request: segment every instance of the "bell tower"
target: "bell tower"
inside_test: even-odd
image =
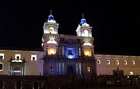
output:
[[[42,46],[44,50],[46,53],[46,55],[55,55],[57,53],[58,41],[58,29],[59,25],[55,20],[53,14],[52,16],[52,11],[50,11],[50,16],[49,14],[48,19],[44,24],[43,29],[44,33],[42,39]]]
[[[94,40],[92,36],[92,28],[87,22],[84,16],[84,14],[82,14],[82,18],[79,25],[78,26],[76,30],[77,36],[80,37],[81,37],[82,41],[81,40],[82,53],[84,56],[88,56],[89,57],[94,55],[94,50],[93,46],[94,48],[93,44],[93,40]]]
[[[96,67],[94,55],[94,47],[93,43],[94,39],[92,36],[92,28],[87,22],[83,14],[82,15],[82,19],[81,17],[80,23],[77,28],[76,31],[78,38],[79,36],[80,41],[81,57],[82,62],[83,60],[85,61],[81,63],[82,68],[81,66],[82,77],[83,76],[85,76],[83,77],[87,79],[91,79],[95,78],[96,74]]]

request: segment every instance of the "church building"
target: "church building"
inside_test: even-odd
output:
[[[37,51],[39,50],[34,51],[30,50],[9,50],[1,49],[0,52],[0,75],[4,75],[23,76],[33,75],[42,76],[56,76],[60,75],[64,76],[69,75],[73,75],[77,77],[83,78],[92,78],[93,76],[104,75],[113,75],[113,71],[117,69],[122,70],[125,76],[126,75],[140,75],[140,56],[117,55],[115,55],[95,54],[94,49],[94,38],[92,35],[92,28],[87,22],[83,15],[81,19],[76,30],[76,36],[72,35],[66,35],[58,33],[59,27],[59,25],[52,14],[51,12],[46,22],[44,22],[43,30],[42,43],[42,50]]]

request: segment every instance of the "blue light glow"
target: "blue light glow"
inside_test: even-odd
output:
[[[80,24],[88,23],[85,21],[87,20],[82,18],[80,22]]]
[[[48,20],[54,20],[54,16],[53,15],[49,15],[48,18]]]
[[[73,59],[77,57],[77,53],[78,53],[76,49],[77,48],[65,48],[65,56],[69,59]]]

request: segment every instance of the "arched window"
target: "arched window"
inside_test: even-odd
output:
[[[84,36],[87,37],[89,36],[88,30],[84,30]]]
[[[119,60],[116,60],[116,64],[119,65]]]
[[[84,51],[84,55],[87,56],[92,56],[92,49],[88,48],[85,48]]]
[[[55,55],[56,53],[56,48],[48,48],[48,55]]]
[[[49,33],[53,34],[57,34],[57,33],[54,28],[55,27],[49,27]]]
[[[97,64],[101,64],[101,60],[98,59],[97,62]]]

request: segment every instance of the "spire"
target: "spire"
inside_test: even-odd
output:
[[[82,18],[85,18],[84,13],[81,14]]]
[[[50,10],[50,15],[48,16],[48,20],[54,20],[54,16],[52,14],[52,10]]]
[[[50,15],[52,15],[52,10],[50,10]]]
[[[50,15],[48,17],[48,22],[52,23],[56,23],[56,22],[53,15],[52,14],[52,10],[50,10]]]
[[[82,18],[80,22],[81,25],[87,23],[83,12],[82,15],[81,13]]]

